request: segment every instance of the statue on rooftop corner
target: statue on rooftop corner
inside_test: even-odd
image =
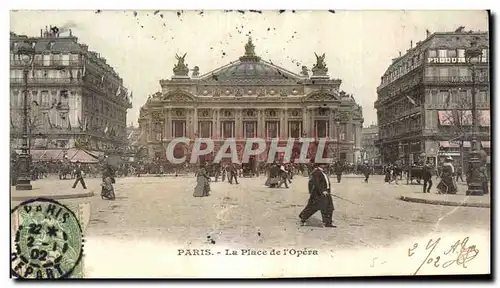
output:
[[[251,37],[249,37],[248,40],[247,44],[245,46],[245,56],[255,56],[255,45],[253,45]]]
[[[176,58],[178,62],[174,67],[173,70],[175,76],[188,76],[189,70],[187,66],[187,64],[185,64],[185,58],[187,54],[186,52],[182,57],[181,57],[176,54]]]
[[[312,67],[313,76],[327,76],[328,68],[326,67],[325,58],[325,53],[323,53],[320,57],[319,55],[315,53],[317,63]]]
[[[194,66],[193,70],[192,71],[192,77],[198,77],[200,73],[199,72],[199,68],[198,66]]]
[[[301,75],[304,76],[309,76],[309,72],[308,74],[309,68],[308,70],[307,66],[302,66]]]

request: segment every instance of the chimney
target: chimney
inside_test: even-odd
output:
[[[401,57],[402,53],[401,55],[401,51],[399,51],[399,57]]]
[[[40,29],[40,37],[43,37],[43,29]]]
[[[73,35],[72,36],[72,31],[73,30],[69,29],[69,36],[72,37]]]
[[[410,45],[410,49],[414,48],[413,47],[413,41],[411,39]]]

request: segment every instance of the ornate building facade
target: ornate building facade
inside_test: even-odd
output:
[[[318,56],[310,77],[307,67],[303,67],[300,75],[262,60],[256,54],[250,38],[245,47],[245,54],[237,60],[203,75],[199,75],[199,68],[195,66],[190,77],[185,59],[186,55],[176,57],[178,61],[173,70],[175,75],[169,80],[160,80],[161,91],[149,97],[146,103],[140,109],[139,124],[142,136],[141,143],[147,146],[150,158],[165,157],[165,149],[171,139],[179,137],[196,138],[212,138],[215,143],[214,156],[225,139],[234,138],[237,142],[237,149],[240,157],[247,138],[280,139],[280,146],[285,146],[288,138],[327,138],[327,143],[324,156],[352,162],[359,157],[359,150],[361,143],[361,132],[363,120],[361,107],[355,103],[353,96],[340,91],[341,80],[329,78],[324,60],[326,55]],[[178,144],[174,152],[178,158],[190,154],[193,145]],[[268,153],[263,153],[257,160],[265,160]],[[297,142],[293,154],[301,151]],[[312,143],[310,153],[317,147]]]
[[[363,161],[368,161],[371,165],[376,165],[380,164],[380,155],[378,147],[375,145],[378,139],[379,129],[377,125],[371,125],[368,127],[363,127],[362,132],[362,157]]]
[[[441,156],[449,156],[460,159],[460,149],[470,150],[470,139],[472,127],[472,90],[476,92],[476,105],[478,110],[479,136],[483,148],[488,152],[490,147],[489,46],[488,32],[465,31],[463,26],[453,32],[443,32],[429,33],[424,41],[417,42],[415,47],[410,47],[404,55],[395,58],[381,78],[381,83],[377,90],[378,97],[374,105],[377,112],[379,131],[378,145],[385,164],[400,160],[408,165],[411,158],[418,159],[424,155],[432,162]],[[465,50],[474,45],[482,49],[482,62],[476,65],[477,77],[472,79],[471,67],[465,61]]]
[[[67,149],[83,145],[86,149],[101,151],[122,146],[127,143],[126,124],[126,114],[128,109],[132,107],[129,94],[122,80],[112,67],[97,53],[89,50],[87,45],[78,43],[78,38],[73,36],[71,31],[66,31],[64,37],[57,27],[40,31],[40,37],[31,37],[10,33],[10,95],[11,137],[13,146],[16,146],[16,141],[21,137],[24,82],[23,73],[24,67],[16,54],[16,49],[22,45],[31,45],[35,50],[34,61],[29,69],[27,81],[30,111],[29,128],[31,149]]]

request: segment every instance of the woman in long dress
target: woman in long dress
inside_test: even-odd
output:
[[[105,166],[103,170],[101,189],[101,197],[102,199],[111,200],[115,200],[115,196],[113,184],[115,183],[115,179],[114,172],[111,166],[105,164]]]
[[[441,180],[437,186],[438,192],[440,194],[456,194],[458,189],[454,180],[454,176],[455,170],[453,164],[452,165],[453,160],[451,157],[447,157],[444,164],[442,165],[440,177]]]
[[[209,181],[210,183],[210,178],[207,173],[206,170],[205,165],[201,166],[201,167],[197,173],[197,184],[194,190],[193,196],[196,197],[202,197],[209,196],[210,194],[210,186]]]

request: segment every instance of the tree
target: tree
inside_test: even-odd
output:
[[[446,100],[446,104],[447,110],[439,112],[439,120],[441,125],[449,128],[446,134],[450,135],[450,142],[458,142],[460,149],[460,155],[462,171],[464,171],[464,141],[470,141],[473,130],[472,96],[464,93],[463,95],[458,95],[451,101],[451,97],[449,94]],[[481,110],[478,110],[477,116],[478,126],[486,122],[485,115]]]

